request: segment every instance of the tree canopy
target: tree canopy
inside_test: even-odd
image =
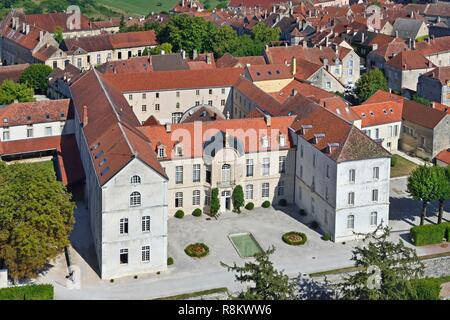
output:
[[[365,101],[377,91],[380,90],[388,91],[388,83],[386,78],[382,70],[378,69],[374,69],[362,75],[356,83],[356,93],[361,100]]]
[[[16,279],[33,277],[46,266],[49,260],[55,257],[63,248],[69,244],[69,236],[74,222],[73,211],[75,207],[70,195],[62,184],[56,180],[52,162],[36,164],[17,164],[7,165],[0,162],[0,258],[9,270],[11,276]]]
[[[5,80],[0,86],[0,104],[8,104],[12,103],[16,100],[19,102],[29,102],[34,101],[34,92],[33,88],[28,87],[26,84],[16,83],[10,80]]]
[[[241,212],[240,208],[244,206],[244,194],[243,189],[241,185],[237,185],[233,190],[232,194],[232,198],[233,206],[235,212],[239,213]]]
[[[374,233],[366,235],[361,246],[356,247],[353,251],[352,259],[357,267],[361,267],[361,270],[347,276],[342,282],[337,285],[340,293],[340,298],[354,300],[393,300],[412,299],[415,295],[415,291],[410,281],[416,280],[423,275],[424,266],[418,258],[415,250],[404,245],[403,241],[400,240],[396,243],[389,241],[390,229],[386,227],[381,230],[378,228]],[[377,234],[380,230],[382,234]]]
[[[270,260],[270,255],[274,253],[275,249],[273,247],[265,251],[255,255],[255,262],[246,262],[243,267],[238,266],[234,263],[233,267],[223,263],[220,263],[229,270],[236,273],[236,280],[242,283],[253,285],[246,290],[241,292],[233,298],[247,300],[289,300],[297,298],[297,288],[298,288],[296,280],[292,280],[282,272],[274,268],[273,264]]]
[[[435,166],[431,168],[434,172],[436,184],[435,200],[438,200],[439,204],[438,215],[438,224],[442,223],[444,209],[444,205],[446,201],[450,200],[450,166],[446,167]]]
[[[48,76],[52,71],[52,67],[42,64],[32,64],[24,70],[19,79],[19,83],[25,84],[30,87],[34,89],[36,93],[41,94],[46,94],[48,85]]]

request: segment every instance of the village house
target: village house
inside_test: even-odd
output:
[[[417,93],[418,95],[431,101],[438,102],[448,106],[450,106],[450,66],[445,67],[440,67],[436,68],[431,71],[424,74],[419,77],[417,87]]]

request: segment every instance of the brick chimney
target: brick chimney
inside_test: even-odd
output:
[[[88,123],[88,106],[83,106],[83,127],[86,127]]]
[[[294,57],[292,57],[291,68],[292,74],[294,77],[297,71],[296,62],[296,58]]]
[[[269,127],[271,126],[271,116],[269,115],[264,115],[265,123],[266,121],[266,126]]]

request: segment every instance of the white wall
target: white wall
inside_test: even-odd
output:
[[[50,136],[58,136],[62,134],[74,134],[74,120],[68,120],[66,121],[58,121],[42,123],[36,123],[32,125],[33,130],[33,134],[32,138],[38,138]],[[0,140],[3,141],[3,132],[9,130],[9,141],[15,140],[30,139],[27,136],[27,129],[30,128],[26,125],[20,125],[18,126],[12,126],[7,129],[4,127],[0,127]],[[47,126],[51,128],[51,134],[49,135],[46,134],[46,130]]]

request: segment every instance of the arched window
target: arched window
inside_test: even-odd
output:
[[[131,180],[131,184],[140,184],[141,182],[141,178],[139,176],[135,175],[133,176],[132,176]]]
[[[231,166],[228,164],[224,164],[222,167],[222,182],[230,182],[231,178]]]
[[[141,195],[140,193],[135,191],[136,192],[132,192],[130,196],[130,206],[140,206],[141,204]]]

